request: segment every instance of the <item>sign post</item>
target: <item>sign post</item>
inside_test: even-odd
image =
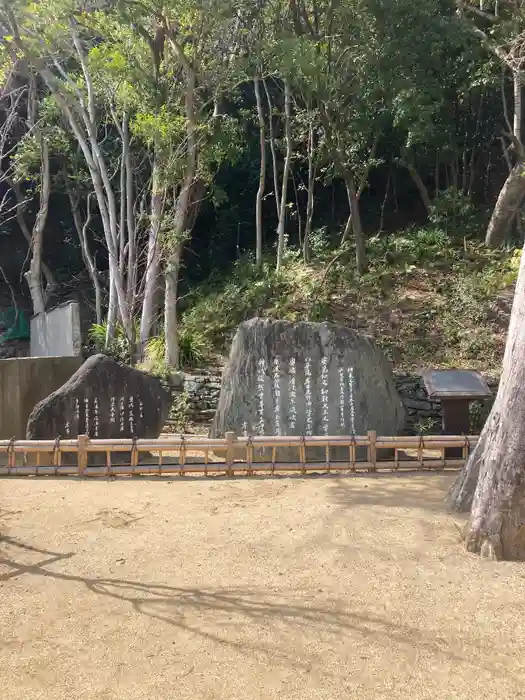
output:
[[[470,370],[434,370],[428,369],[421,372],[421,373],[429,398],[441,400],[443,412],[443,432],[447,435],[468,435],[470,431],[469,409],[471,401],[487,399],[493,395],[486,382],[478,372]],[[462,450],[458,448],[447,448],[444,456],[449,459],[460,458]]]

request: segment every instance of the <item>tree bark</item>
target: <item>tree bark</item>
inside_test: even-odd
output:
[[[512,125],[512,139],[517,159],[506,180],[500,192],[487,229],[485,242],[488,247],[497,247],[503,244],[519,212],[525,196],[525,154],[521,140],[522,112],[522,80],[521,71],[513,69],[513,82],[514,98],[513,121],[511,126],[507,112],[505,100],[503,93],[505,118],[509,129]]]
[[[341,243],[343,243],[350,234],[350,232],[353,228],[356,247],[356,265],[359,273],[363,274],[367,269],[365,245],[359,206],[359,194],[356,190],[355,179],[350,167],[347,166],[344,152],[333,137],[332,121],[328,109],[325,104],[321,104],[320,116],[323,124],[326,138],[335,163],[338,174],[342,177],[345,183],[350,210]],[[360,188],[360,193],[364,187],[366,180],[364,178]],[[373,149],[376,147],[378,138],[375,140]]]
[[[470,520],[465,530],[466,549],[487,558],[525,561],[525,398],[523,392],[525,381],[525,254],[522,258],[516,288],[503,364],[503,370],[498,392],[493,408],[480,437],[481,444],[479,455],[472,455],[480,461],[479,475],[472,505]]]
[[[279,219],[280,211],[279,180],[278,172],[277,155],[275,146],[275,142],[273,124],[273,105],[270,93],[266,82],[263,78],[263,84],[267,99],[269,111],[269,119],[268,123],[269,129],[269,141],[272,160],[272,166],[274,186],[276,210],[277,216]]]
[[[105,343],[107,348],[116,337],[116,330],[118,319],[118,303],[116,294],[115,283],[110,270],[109,281],[109,292],[108,309],[106,329],[106,338]]]
[[[33,311],[35,315],[45,312],[45,303],[42,285],[42,264],[43,236],[48,212],[50,192],[50,167],[49,150],[46,138],[41,138],[41,173],[39,209],[36,218],[32,231],[31,258],[28,281],[33,307]]]
[[[306,264],[309,260],[309,240],[312,232],[312,228],[314,208],[315,180],[315,165],[314,161],[315,153],[315,144],[314,123],[311,118],[309,126],[307,149],[308,165],[307,205],[305,229],[303,245],[303,259]]]
[[[170,28],[168,27],[169,40],[183,67],[186,81],[185,92],[186,132],[187,137],[186,160],[184,178],[176,207],[174,229],[173,233],[174,237],[166,262],[165,277],[165,296],[164,319],[165,347],[165,362],[168,367],[177,368],[179,364],[178,319],[178,286],[180,266],[184,242],[194,223],[191,219],[192,209],[195,205],[195,190],[197,183],[197,164],[198,160],[196,100],[197,77],[195,66],[189,61]]]
[[[285,100],[285,131],[286,151],[282,181],[282,186],[280,203],[279,218],[277,233],[277,260],[276,271],[278,272],[282,269],[285,247],[286,206],[287,202],[287,192],[292,153],[292,146],[291,123],[292,109],[291,88],[289,79],[284,78]]]
[[[470,512],[472,505],[475,491],[477,486],[481,462],[486,440],[484,438],[479,440],[467,463],[457,477],[447,496],[446,500],[449,507],[453,510],[459,512]]]
[[[513,83],[514,103],[513,126],[513,132],[516,139],[521,142],[522,109],[522,78],[521,71],[517,70],[513,72]]]
[[[262,206],[265,189],[266,175],[266,134],[264,112],[263,108],[260,84],[261,80],[259,75],[254,76],[254,88],[256,99],[259,126],[260,146],[260,160],[259,183],[256,199],[256,264],[259,269],[262,265],[262,249],[263,229]]]
[[[351,229],[353,232],[356,248],[356,266],[359,273],[362,274],[366,271],[367,266],[366,261],[366,254],[364,237],[360,214],[359,203],[353,173],[347,168],[343,168],[342,173],[346,188],[350,210],[349,215],[345,229],[345,233]]]
[[[421,199],[425,207],[427,214],[431,212],[432,202],[428,190],[415,166],[408,161],[403,161],[412,179],[418,190]]]
[[[180,354],[178,338],[178,311],[177,307],[178,299],[178,287],[181,256],[183,243],[178,243],[176,247],[171,253],[169,263],[165,271],[165,297],[164,320],[165,348],[165,362],[167,366],[175,369],[179,367],[180,358]]]
[[[521,156],[519,160],[515,165],[508,176],[500,192],[487,229],[485,241],[486,245],[490,247],[497,247],[502,245],[520,208],[525,197],[525,162]]]
[[[150,223],[148,235],[147,265],[145,275],[145,283],[141,319],[139,356],[143,360],[147,342],[150,338],[152,328],[155,321],[156,300],[160,271],[160,256],[159,237],[166,192],[161,180],[161,176],[158,152],[154,157],[151,192],[151,202]]]
[[[93,193],[90,193],[87,198],[87,209],[85,221],[82,224],[78,199],[67,182],[67,174],[66,177],[66,188],[68,195],[75,226],[81,247],[82,254],[84,262],[94,289],[95,299],[95,307],[97,324],[101,326],[103,322],[102,305],[102,289],[99,275],[94,258],[91,252],[88,239],[88,230],[91,220],[91,200]]]
[[[17,201],[16,212],[16,219],[19,227],[30,249],[32,245],[32,234],[25,217],[26,205],[24,197],[19,184],[15,182],[10,178],[6,176],[6,181],[10,188],[14,194]],[[42,273],[46,283],[45,294],[46,298],[52,290],[56,288],[56,282],[53,273],[46,263],[42,260]]]

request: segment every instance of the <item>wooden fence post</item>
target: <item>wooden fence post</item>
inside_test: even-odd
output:
[[[77,455],[78,475],[83,477],[88,464],[88,452],[87,448],[89,443],[89,439],[88,435],[78,435],[78,450]]]
[[[226,453],[227,475],[232,477],[234,474],[233,466],[234,464],[234,457],[236,437],[235,433],[230,431],[225,433],[226,445],[227,443]]]
[[[369,446],[368,449],[368,460],[371,465],[368,470],[375,472],[376,471],[377,455],[376,440],[377,442],[377,432],[371,429],[368,433]]]

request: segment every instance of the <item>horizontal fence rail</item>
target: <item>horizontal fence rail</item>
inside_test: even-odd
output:
[[[195,475],[214,476],[255,475],[285,473],[344,472],[348,473],[414,471],[457,469],[463,466],[478,440],[478,436],[451,436],[381,437],[371,430],[366,436],[273,436],[237,437],[232,432],[220,439],[184,435],[178,436],[162,436],[157,439],[91,439],[83,434],[74,439],[0,441],[0,476],[68,476],[101,477],[163,475]]]

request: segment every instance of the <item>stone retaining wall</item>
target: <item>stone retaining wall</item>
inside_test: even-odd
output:
[[[406,412],[405,434],[418,434],[422,432],[437,434],[441,432],[442,414],[440,401],[431,400],[427,395],[422,378],[416,375],[396,374],[395,377],[397,389],[404,404]],[[187,410],[189,423],[206,424],[211,423],[218,403],[221,384],[221,376],[219,372],[209,372],[197,374],[181,374],[177,379],[177,390],[186,393],[187,399]],[[472,414],[473,423],[472,428],[474,432],[478,432],[490,405],[474,402]],[[493,392],[497,390],[498,380],[494,378],[486,378]]]

